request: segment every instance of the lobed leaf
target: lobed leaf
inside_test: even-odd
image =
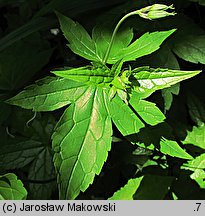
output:
[[[22,183],[17,177],[15,174],[10,173],[0,176],[0,200],[22,200],[26,198],[27,194],[27,192]]]
[[[134,77],[137,81],[139,84],[139,86],[135,85],[135,90],[138,92],[142,92],[151,91],[153,92],[157,90],[163,89],[187,79],[192,77],[200,73],[202,71],[187,71],[175,70],[165,69],[157,68],[159,69],[154,69],[147,67],[140,67],[142,68],[137,68],[132,71]]]
[[[144,127],[144,125],[142,122],[130,108],[120,99],[118,95],[116,95],[110,102],[108,108],[109,108],[109,112],[111,116],[112,120],[118,129],[122,134],[124,136],[125,136],[139,132],[140,129]]]
[[[75,199],[81,191],[85,191],[94,180],[95,174],[99,175],[103,165],[107,158],[108,152],[111,148],[112,134],[112,129],[111,120],[107,112],[107,99],[103,89],[94,87],[92,86],[77,100],[75,104],[71,104],[64,113],[57,125],[54,133],[52,137],[53,141],[54,158],[54,162],[58,175],[58,181],[60,193],[60,199]]]
[[[112,33],[112,31],[106,27],[110,24],[106,22],[107,26],[99,25],[94,28],[92,33],[92,37],[95,43],[96,50],[96,54],[101,58],[102,61],[105,56],[106,52],[110,44]],[[123,30],[118,31],[115,37],[107,62],[110,64],[117,63],[116,58],[115,56],[119,54],[121,50],[127,47],[130,43],[133,37],[133,30],[129,28],[123,28]],[[122,60],[120,59],[119,59],[117,60]]]
[[[76,54],[81,56],[89,60],[94,61],[101,61],[100,57],[96,54],[95,48],[95,44],[87,32],[79,23],[75,22],[71,19],[59,13],[57,13],[57,15],[59,19],[60,25],[66,39],[68,40],[70,49]]]
[[[180,69],[176,56],[173,53],[171,49],[171,45],[167,42],[166,42],[164,43],[163,43],[159,50],[157,50],[154,54],[146,56],[142,58],[138,59],[139,64],[142,65],[148,65],[153,68],[161,67],[178,70],[179,69]],[[164,101],[164,110],[165,112],[170,109],[171,106],[173,101],[173,95],[178,95],[180,87],[180,85],[178,82],[177,84],[165,89],[162,89],[162,93],[161,91]]]
[[[159,68],[157,67],[164,68],[174,69],[176,70],[180,69],[179,64],[176,57],[173,53],[171,49],[172,47],[170,43],[174,40],[170,39],[172,40],[164,42],[163,43],[157,51],[151,55],[145,56],[142,58],[138,59],[139,65],[148,65],[152,68]],[[177,34],[178,30],[176,33]]]
[[[148,101],[142,100],[138,100],[137,94],[138,93],[134,92],[131,97],[129,101],[129,103],[135,110],[146,123],[151,125],[153,126],[164,121],[165,117],[163,113],[162,113],[158,107],[156,107],[156,104]]]
[[[12,98],[7,101],[9,103],[13,105],[16,105],[26,109],[32,109],[35,111],[51,111],[62,107],[67,105],[76,100],[86,91],[87,87],[82,83],[76,82],[66,79],[55,77],[47,77],[43,79],[36,82],[36,84],[31,85],[26,88],[21,92]]]
[[[45,199],[43,200],[50,199],[51,195],[53,191],[53,187],[55,189],[56,182],[55,179],[55,172],[54,165],[52,159],[51,149],[47,148],[49,147],[44,147],[35,158],[32,162],[29,168],[28,177],[33,182],[29,183],[29,198],[31,199],[40,200]]]
[[[2,143],[0,155],[0,168],[3,169],[12,169],[19,168],[23,167],[31,162],[41,151],[44,147],[43,147],[42,143],[34,140],[30,140],[18,141],[18,139],[14,139],[16,140],[12,142],[10,142]]]
[[[123,59],[123,61],[132,61],[137,59],[138,58],[152,53],[160,48],[160,46],[166,38],[170,36],[176,29],[173,29],[173,30],[157,32],[150,33],[146,33],[134,42],[132,43],[127,47],[123,49],[117,54],[116,55],[114,59],[113,57],[112,63],[117,61],[121,59]]]

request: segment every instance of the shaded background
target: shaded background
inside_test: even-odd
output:
[[[94,25],[99,25],[107,31],[112,31],[118,19],[128,12],[155,3],[174,4],[178,15],[154,21],[147,21],[137,17],[130,18],[123,24],[133,28],[137,38],[145,32],[168,30],[177,27],[177,32],[168,39],[157,52],[131,63],[132,67],[147,65],[154,67],[160,67],[185,70],[204,70],[205,58],[205,0],[182,0],[156,1],[141,0],[137,1],[117,0],[86,0],[0,0],[0,139],[0,174],[11,172],[15,173],[23,182],[28,192],[28,199],[58,199],[58,193],[54,168],[52,161],[51,136],[54,126],[64,110],[59,110],[52,112],[37,113],[8,105],[4,101],[14,95],[33,82],[50,74],[51,69],[62,66],[77,67],[90,63],[72,52],[66,45],[66,41],[59,28],[59,24],[54,11],[58,11],[82,24],[90,34]],[[112,150],[106,163],[100,175],[96,177],[94,182],[84,194],[80,194],[78,199],[106,199],[126,183],[128,179],[143,173],[146,177],[136,194],[137,199],[173,199],[173,195],[166,187],[172,187],[172,192],[180,199],[205,199],[205,183],[203,188],[190,178],[191,171],[180,169],[183,161],[179,159],[169,157],[165,158],[158,152],[151,152],[133,145],[114,128],[114,135],[119,141],[112,144]],[[168,137],[171,131],[177,141],[181,141],[185,139],[188,130],[192,130],[193,126],[198,126],[198,117],[203,124],[205,120],[204,89],[205,82],[203,72],[196,77],[182,83],[181,86],[177,85],[154,94],[149,100],[154,102],[166,113],[167,121],[154,127],[149,127],[140,131],[137,138],[138,142],[151,143],[158,143],[161,136]],[[200,135],[203,148],[190,145],[187,149],[192,156],[197,156],[205,152],[205,130],[202,130]],[[167,175],[172,176],[173,180],[167,179]],[[165,189],[159,188],[159,185],[165,185]],[[165,176],[159,179],[158,176]],[[149,161],[149,166],[145,165]]]

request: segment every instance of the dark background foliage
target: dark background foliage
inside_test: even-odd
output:
[[[124,24],[133,28],[137,37],[148,30],[149,32],[177,28],[177,32],[163,44],[160,50],[135,62],[131,62],[133,66],[148,65],[154,67],[160,67],[185,70],[204,70],[205,58],[205,1],[183,0],[156,1],[152,0],[137,1],[117,0],[84,0],[0,0],[0,139],[0,174],[11,172],[15,173],[22,181],[28,191],[28,199],[58,199],[58,192],[54,167],[52,161],[51,135],[55,125],[63,111],[62,109],[52,112],[36,113],[6,104],[4,101],[14,95],[33,82],[50,74],[51,69],[63,66],[75,67],[87,64],[86,60],[72,53],[66,45],[66,41],[61,33],[58,21],[54,11],[57,11],[79,22],[90,32],[97,23],[102,23],[108,30],[113,28],[119,18],[127,12],[155,3],[175,4],[177,16],[154,21],[145,21],[137,17],[132,17]],[[100,175],[96,177],[94,182],[86,192],[79,195],[77,199],[107,199],[117,190],[125,184],[130,178],[139,176],[143,173],[146,177],[134,196],[138,199],[173,199],[173,194],[180,199],[205,199],[205,190],[190,178],[191,171],[182,169],[183,160],[171,157],[164,158],[164,155],[157,151],[151,152],[130,143],[130,137],[123,137],[114,127],[114,135],[117,141],[112,143],[112,149]],[[196,77],[181,84],[180,89],[178,85],[154,94],[148,99],[155,102],[166,114],[166,122],[153,127],[149,126],[141,130],[137,137],[137,142],[142,142],[148,145],[152,143],[157,145],[161,136],[169,139],[170,133],[179,144],[187,137],[187,130],[190,130],[200,122],[204,122],[205,118],[204,91],[204,76],[203,72]],[[205,149],[192,145],[188,145],[187,150],[191,155],[195,157],[205,153]]]

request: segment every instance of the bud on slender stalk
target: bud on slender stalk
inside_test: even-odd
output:
[[[175,12],[170,12],[166,11],[169,9],[172,10],[174,9],[173,5],[167,6],[168,5],[158,4],[153,4],[155,5],[148,6],[139,10],[136,11],[136,12],[140,17],[151,20],[154,19],[156,19],[166,17],[171,15],[172,16],[176,14]]]
[[[134,11],[131,12],[122,17],[116,26],[113,32],[110,43],[108,47],[104,57],[102,61],[103,64],[106,64],[111,50],[113,44],[114,38],[121,24],[129,17],[134,15],[138,15],[143,18],[148,19],[150,20],[155,19],[166,17],[171,15],[172,16],[176,14],[175,12],[169,12],[166,10],[174,10],[174,6],[172,5],[168,6],[163,4],[153,4],[155,5],[148,6],[144,8]]]

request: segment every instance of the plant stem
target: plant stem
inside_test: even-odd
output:
[[[120,26],[124,20],[133,15],[137,15],[137,11],[132,11],[134,12],[131,12],[127,14],[123,17],[121,19],[116,26],[112,34],[111,40],[106,52],[106,53],[102,62],[104,63],[102,64],[106,64],[111,50],[114,40],[114,38]]]

